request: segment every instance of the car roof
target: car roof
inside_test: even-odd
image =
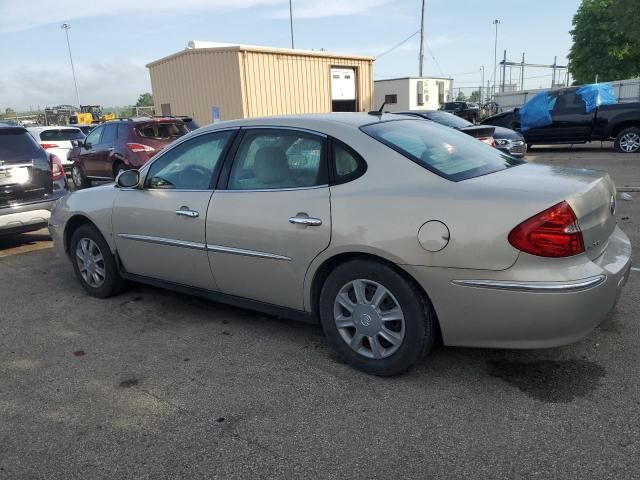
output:
[[[7,125],[1,124],[0,125],[0,131],[6,131],[19,130],[25,133],[28,133],[26,128],[22,126]]]
[[[48,130],[54,130],[67,129],[80,130],[78,127],[74,126],[37,126],[35,127],[24,127],[29,131],[36,132],[40,132]]]
[[[407,120],[406,116],[388,113],[379,114],[359,113],[350,113],[343,112],[339,113],[313,114],[290,115],[263,117],[225,121],[208,125],[199,129],[214,130],[225,127],[244,126],[268,126],[308,128],[312,129],[317,128],[324,124],[328,126],[334,126],[339,125],[356,129],[362,126],[385,121],[398,120]]]

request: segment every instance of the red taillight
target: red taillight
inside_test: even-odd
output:
[[[53,181],[59,180],[65,178],[65,174],[63,166],[61,161],[55,154],[50,154],[51,173],[51,177]]]
[[[43,147],[42,148],[46,150],[52,148],[59,148],[59,146],[58,144],[44,143],[40,145]]]
[[[577,221],[577,217],[568,203],[563,201],[521,223],[511,231],[508,237],[509,242],[516,248],[524,252],[543,257],[566,257],[575,255],[585,251],[583,236]]]
[[[478,139],[480,140],[480,141],[495,148],[497,146],[493,137],[482,137]]]
[[[149,146],[137,143],[127,143],[126,145],[129,150],[133,152],[145,152],[149,153],[156,152],[154,148]]]

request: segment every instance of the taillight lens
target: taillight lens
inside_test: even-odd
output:
[[[137,143],[127,143],[126,145],[129,150],[133,152],[145,152],[149,153],[156,152],[154,148],[149,146]]]
[[[496,145],[495,141],[493,137],[482,137],[478,139],[484,143],[493,147],[496,147]]]
[[[65,178],[65,174],[63,166],[61,161],[55,154],[50,154],[51,173],[51,177],[53,181],[59,180]]]
[[[48,143],[45,143],[41,144],[42,148],[46,150],[46,149],[55,148],[59,148],[59,145],[57,144]]]
[[[563,201],[536,215],[523,222],[512,230],[508,237],[509,242],[516,248],[524,252],[543,257],[566,257],[576,255],[585,251],[583,236],[577,221],[575,213],[567,202]]]

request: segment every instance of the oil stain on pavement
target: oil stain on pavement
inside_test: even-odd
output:
[[[523,362],[500,360],[487,362],[488,372],[491,376],[501,379],[517,388],[534,399],[547,403],[569,403],[577,397],[583,397],[595,390],[598,386],[599,380],[605,376],[606,370],[601,366],[591,361],[575,360],[545,360],[529,362]]]

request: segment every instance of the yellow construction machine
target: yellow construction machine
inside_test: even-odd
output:
[[[75,114],[70,116],[69,121],[71,125],[81,124],[86,125],[102,123],[118,118],[115,112],[103,113],[101,105],[80,105],[80,112],[76,112]]]

